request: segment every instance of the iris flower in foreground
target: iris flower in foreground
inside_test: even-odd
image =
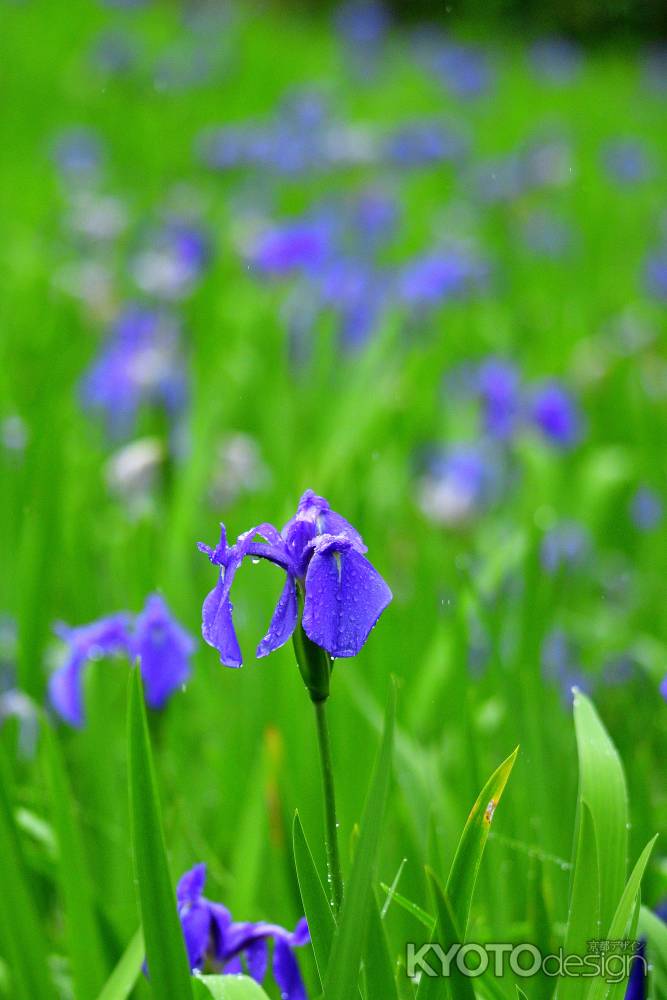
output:
[[[222,524],[220,541],[214,549],[201,543],[199,547],[220,570],[217,584],[204,601],[202,632],[205,641],[218,650],[222,664],[232,667],[241,667],[242,656],[232,619],[232,606],[229,595],[236,572],[246,557],[265,559],[279,566],[286,574],[285,584],[266,634],[257,647],[257,656],[262,657],[282,646],[293,636],[301,615],[301,623],[307,638],[335,658],[356,656],[392,597],[389,586],[365,557],[367,549],[355,528],[331,508],[326,500],[307,490],[300,499],[296,514],[280,532],[270,523],[262,523],[240,535],[234,545],[228,546],[225,528]]]
[[[206,864],[199,864],[182,876],[177,887],[178,908],[191,971],[202,971],[207,963],[226,974],[242,973],[245,968],[250,976],[261,984],[266,976],[269,954],[268,943],[273,941],[272,972],[283,1000],[308,1000],[294,951],[296,947],[308,945],[310,938],[306,920],[302,917],[293,933],[277,925],[261,922],[234,922],[230,913],[223,905],[209,901],[203,895],[206,873]]]
[[[195,648],[194,640],[173,617],[161,596],[154,594],[149,596],[142,612],[135,617],[127,613],[119,613],[82,626],[72,627],[62,625],[56,626],[56,633],[68,645],[64,662],[49,678],[49,700],[59,716],[70,725],[79,727],[84,724],[83,683],[83,669],[87,663],[99,659],[123,654],[130,659],[139,658],[147,704],[154,709],[163,708],[171,694],[185,683],[190,675],[190,657]]]

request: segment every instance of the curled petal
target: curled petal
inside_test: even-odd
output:
[[[210,920],[208,910],[204,903],[197,903],[181,915],[181,923],[191,970],[203,968],[205,963],[210,931]]]
[[[190,904],[197,902],[203,891],[207,873],[207,867],[205,863],[199,863],[182,875],[177,885],[177,898],[179,905]]]
[[[81,727],[84,723],[82,669],[85,663],[85,659],[79,656],[72,656],[50,676],[48,685],[49,699],[54,709],[63,720],[75,727]]]
[[[226,595],[221,571],[216,587],[207,596],[202,607],[202,634],[205,641],[219,651],[221,663],[234,668],[242,666],[242,656],[232,619],[232,604]]]
[[[335,657],[348,657],[356,655],[363,646],[371,630],[393,597],[388,585],[367,559],[343,536],[322,536],[317,543],[306,574],[303,626],[308,637]]]
[[[286,582],[275,610],[267,633],[257,647],[257,657],[263,657],[285,644],[292,635],[296,627],[298,618],[298,606],[296,582],[289,573]]]

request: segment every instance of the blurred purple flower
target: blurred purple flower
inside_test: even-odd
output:
[[[177,414],[186,403],[187,387],[180,344],[179,330],[174,321],[160,312],[138,305],[130,305],[123,310],[113,325],[109,335],[98,356],[84,376],[81,385],[82,401],[86,407],[105,412],[110,430],[115,434],[124,434],[132,429],[140,406],[145,403],[162,405],[170,415]]]
[[[645,1000],[647,995],[648,979],[646,956],[646,941],[643,937],[639,942],[639,944],[631,963],[629,976],[625,993],[625,1000]]]
[[[384,158],[399,167],[422,167],[434,164],[458,160],[466,150],[466,143],[462,136],[440,121],[427,119],[420,121],[409,122],[399,126],[384,140]]]
[[[603,154],[605,168],[612,179],[624,184],[634,184],[647,180],[653,172],[653,165],[647,149],[641,141],[630,139],[618,139],[608,144]]]
[[[572,704],[574,687],[588,693],[591,689],[590,679],[584,674],[579,661],[579,652],[575,644],[563,629],[557,627],[547,635],[543,643],[541,656],[543,676],[554,683],[558,688],[563,705],[567,707]]]
[[[493,82],[494,75],[486,53],[470,45],[449,41],[445,41],[433,45],[427,55],[427,66],[440,80],[451,93],[460,98],[474,98],[488,92]]]
[[[206,864],[197,865],[181,877],[177,887],[177,903],[191,971],[203,971],[209,962],[215,970],[228,974],[237,974],[245,971],[260,984],[265,980],[268,964],[268,943],[273,942],[272,973],[283,1000],[308,1000],[294,950],[311,942],[305,917],[300,920],[294,931],[290,932],[278,925],[261,922],[234,922],[228,908],[210,901],[202,895],[206,878]]]
[[[496,496],[500,488],[502,476],[497,459],[481,444],[458,444],[431,455],[426,471],[421,477],[418,487],[418,503],[425,516],[435,523],[450,526],[465,524],[482,511]]]
[[[663,518],[664,512],[664,506],[661,496],[654,490],[646,486],[640,486],[631,498],[630,513],[633,524],[641,531],[650,532],[659,526]]]
[[[61,131],[54,144],[53,153],[56,164],[64,175],[79,177],[87,177],[96,172],[101,165],[103,157],[103,147],[100,139],[93,130],[82,127],[73,127]]]
[[[388,14],[383,5],[372,0],[353,0],[342,5],[336,13],[335,22],[340,35],[349,45],[362,49],[374,49],[384,40],[389,24]]]
[[[563,569],[573,569],[582,565],[589,554],[591,546],[589,534],[584,527],[575,521],[562,521],[547,532],[543,539],[540,553],[542,566],[548,573],[553,574]]]
[[[571,82],[581,68],[582,56],[580,49],[573,43],[565,38],[552,37],[538,40],[530,48],[530,59],[535,74],[544,80],[555,85],[563,85]]]
[[[296,515],[279,531],[269,523],[262,523],[239,536],[234,546],[227,545],[225,526],[221,525],[220,542],[214,549],[200,542],[199,547],[220,570],[217,585],[204,600],[202,631],[205,641],[218,650],[222,664],[232,667],[241,667],[242,657],[232,619],[232,606],[229,596],[235,574],[246,557],[269,560],[285,571],[286,580],[267,633],[258,646],[256,656],[263,657],[286,643],[291,637],[301,617],[303,629],[310,640],[324,649],[333,657],[350,657],[358,653],[392,597],[389,587],[364,555],[367,550],[358,532],[322,498],[307,490],[300,499]]]
[[[322,265],[332,251],[332,233],[330,224],[321,220],[301,220],[274,228],[262,235],[250,254],[250,265],[262,275],[280,277],[300,270],[311,271]]]
[[[484,276],[484,266],[456,249],[426,254],[417,258],[407,264],[399,274],[397,291],[400,300],[412,307],[423,309],[436,307],[448,299],[459,295],[471,289],[475,284],[479,284]]]
[[[137,287],[147,294],[166,300],[179,300],[186,296],[193,288],[209,261],[211,253],[210,242],[203,231],[191,223],[175,220],[170,222],[149,237],[142,248],[130,261],[130,270]]]
[[[532,421],[549,443],[561,449],[570,449],[580,440],[582,432],[582,420],[577,406],[572,396],[561,384],[554,380],[546,383],[534,393],[530,411]]]
[[[84,723],[83,688],[83,668],[91,661],[122,654],[131,659],[138,658],[146,693],[146,700],[151,708],[160,709],[164,707],[169,697],[186,682],[190,675],[190,658],[195,648],[193,638],[176,622],[160,595],[150,595],[142,612],[134,618],[128,613],[119,613],[82,626],[72,628],[64,625],[56,626],[55,632],[67,647],[65,660],[49,678],[49,700],[60,717],[72,726],[81,727]]]
[[[521,407],[521,384],[520,375],[516,367],[511,363],[498,358],[490,357],[479,366],[474,376],[474,387],[482,403],[484,429],[491,437],[501,440],[506,440],[511,437],[517,428]]]
[[[648,258],[645,265],[645,278],[646,286],[650,294],[659,299],[663,300],[667,300],[667,249],[663,249],[659,251],[651,254]]]

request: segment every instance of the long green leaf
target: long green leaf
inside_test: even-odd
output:
[[[395,1000],[399,998],[395,975],[385,932],[376,899],[372,896],[367,927],[367,938],[364,962],[366,978],[367,995],[373,998],[377,997],[383,1000]]]
[[[628,808],[626,783],[622,765],[617,752],[598,716],[593,704],[585,695],[577,691],[574,698],[574,716],[579,762],[579,786],[577,826],[575,833],[575,852],[572,879],[576,870],[579,845],[579,827],[582,821],[582,803],[586,803],[591,813],[598,861],[597,866],[600,900],[599,919],[603,928],[611,924],[616,903],[622,894],[627,872]]]
[[[195,1000],[206,1000],[210,1000],[211,996],[215,1000],[268,1000],[267,994],[255,981],[245,976],[235,975],[225,976],[204,976],[198,977],[193,981],[195,988]]]
[[[645,847],[636,863],[620,898],[605,938],[611,941],[616,941],[624,938],[629,931],[633,913],[637,908],[642,879],[654,845],[657,839],[657,834]],[[606,983],[603,977],[597,977],[591,981],[588,991],[586,995],[587,1000],[604,1000],[610,994],[610,984]]]
[[[144,956],[145,949],[142,930],[139,928],[129,943],[126,949],[98,997],[98,1000],[125,1000],[129,997],[140,974]]]
[[[307,919],[316,963],[321,982],[323,983],[332,946],[336,924],[334,916],[318,873],[297,812],[294,817],[293,832],[293,848],[298,882],[305,914]]]
[[[74,799],[57,738],[50,725],[45,722],[42,731],[42,756],[50,797],[53,823],[58,839],[58,876],[65,911],[67,938],[67,948],[73,980],[75,997],[79,1000],[90,1000],[98,994],[106,977],[106,971],[101,938],[91,886],[91,880],[80,828],[74,809]]]
[[[326,974],[324,993],[326,1000],[349,1000],[356,995],[359,979],[359,970],[371,897],[373,873],[379,847],[390,783],[395,712],[395,686],[392,680],[386,711],[384,732],[362,818],[361,831],[349,880],[347,885],[340,917]]]
[[[0,775],[0,857],[2,861],[2,887],[0,893],[0,948],[9,968],[12,985],[12,996],[35,1000],[53,1000],[54,990],[47,968],[47,949],[34,900],[31,895],[10,803],[8,799],[4,775]]]
[[[567,930],[565,940],[565,954],[584,955],[587,950],[587,942],[599,936],[599,911],[600,903],[598,861],[598,854],[592,816],[588,805],[584,800],[581,804],[580,820],[578,826],[578,843],[575,853],[574,869],[571,885]],[[557,990],[558,1000],[574,1000],[583,996],[588,986],[588,981],[584,977],[567,976],[560,981]]]
[[[463,943],[463,938],[457,924],[452,904],[445,889],[441,886],[434,872],[429,869],[427,873],[435,901],[437,914],[437,922],[441,938],[439,942],[446,952],[451,943]],[[471,979],[462,974],[455,960],[450,967],[451,975],[447,983],[452,1000],[476,1000]]]
[[[136,668],[131,671],[128,726],[130,809],[134,863],[146,950],[147,964],[154,997],[158,1000],[186,1000],[192,996],[191,981],[183,937],[177,913],[174,888],[169,875],[157,787],[151,752],[140,671]]]
[[[467,819],[450,871],[446,888],[457,926],[465,938],[473,895],[481,861],[490,830],[493,817],[506,785],[520,749],[517,747],[513,752],[496,770],[487,781],[479,795]]]

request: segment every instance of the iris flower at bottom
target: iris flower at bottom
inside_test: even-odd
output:
[[[236,974],[245,971],[259,983],[263,982],[267,973],[269,957],[269,942],[273,942],[272,971],[283,1000],[307,1000],[307,995],[293,949],[309,944],[310,937],[306,920],[302,918],[292,933],[278,925],[262,922],[235,922],[227,908],[204,897],[203,892],[206,876],[206,865],[201,862],[181,877],[177,887],[178,912],[185,940],[191,971],[202,971],[207,964],[226,974]]]

